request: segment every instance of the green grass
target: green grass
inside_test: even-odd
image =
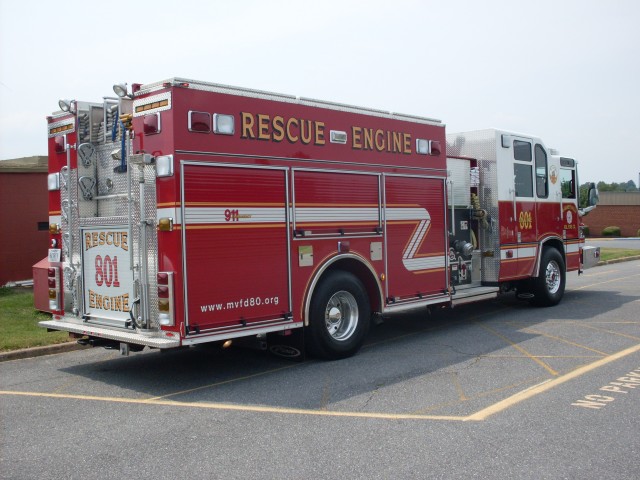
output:
[[[601,261],[605,261],[617,259],[631,256],[635,256],[640,255],[640,250],[632,249],[605,248],[601,248],[600,254],[601,253],[600,257]]]
[[[34,307],[33,292],[29,290],[25,290],[18,288],[12,288],[0,287],[0,351],[7,351],[30,347],[48,345],[69,341],[67,332],[58,332],[50,333],[45,329],[37,325],[39,321],[50,319],[51,315],[37,311]]]

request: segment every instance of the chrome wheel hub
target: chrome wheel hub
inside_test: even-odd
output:
[[[325,311],[325,325],[329,334],[336,340],[341,341],[349,339],[353,334],[356,328],[358,321],[358,305],[356,300],[352,294],[346,291],[340,291],[332,295],[327,304]]]
[[[557,293],[560,287],[561,281],[561,273],[559,265],[555,261],[551,261],[547,266],[545,275],[546,277],[546,283],[547,289],[549,293],[553,294]]]

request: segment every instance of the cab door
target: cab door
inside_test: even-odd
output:
[[[513,201],[515,241],[514,256],[517,260],[513,273],[514,277],[523,277],[529,275],[535,262],[537,249],[537,223],[536,200],[534,190],[534,181],[533,144],[530,139],[518,139],[513,139],[513,162],[514,176]]]

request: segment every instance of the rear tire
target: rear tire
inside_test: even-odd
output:
[[[360,349],[368,332],[370,317],[370,311],[369,298],[363,285],[357,277],[348,272],[336,270],[328,273],[322,280],[314,292],[311,303],[309,325],[305,337],[306,348],[314,355],[326,359],[339,359],[351,356]]]
[[[566,274],[565,263],[560,253],[554,248],[544,248],[542,255],[538,277],[533,279],[533,287],[534,298],[531,300],[534,305],[543,307],[556,305],[560,302],[563,296],[565,288]]]

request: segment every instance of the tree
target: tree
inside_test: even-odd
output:
[[[602,181],[598,182],[597,187],[599,191],[614,191],[623,192],[638,191],[635,182],[632,180],[625,182],[615,183],[617,182],[607,183]]]

